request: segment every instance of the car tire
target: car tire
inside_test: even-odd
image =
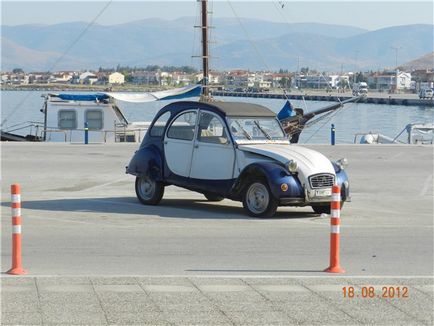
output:
[[[208,201],[214,202],[218,202],[223,200],[224,198],[225,197],[216,194],[210,193],[204,193],[204,195]]]
[[[274,216],[278,206],[279,202],[273,195],[270,190],[268,185],[266,181],[259,179],[257,179],[250,182],[245,189],[243,195],[243,206],[249,216],[256,217],[270,217]]]
[[[330,204],[325,204],[327,205],[313,205],[311,206],[314,212],[318,214],[329,214],[331,213],[331,209]],[[341,201],[340,206],[341,210],[343,207],[344,203],[345,202]]]
[[[138,200],[143,204],[148,205],[157,205],[161,200],[163,196],[164,192],[164,187],[163,183],[156,181],[152,179],[147,176],[137,176],[135,183],[135,189]]]

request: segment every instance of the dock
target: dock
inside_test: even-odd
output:
[[[276,99],[282,99],[314,101],[331,101],[335,102],[339,100],[342,101],[349,99],[353,97],[351,93],[328,93],[316,91],[305,93],[283,93],[263,92],[259,93],[251,92],[214,91],[213,91],[212,95],[216,96],[237,97],[257,98]],[[368,96],[359,100],[359,103],[392,105],[409,106],[421,106],[434,107],[434,99],[419,99],[417,94],[395,94],[375,93],[373,94],[368,94]]]
[[[142,206],[135,197],[133,176],[124,174],[125,168],[138,145],[122,143],[111,144],[18,143],[6,142],[2,144],[2,272],[10,268],[11,251],[10,184],[21,183],[23,254],[23,267],[29,270],[28,276],[11,276],[1,273],[2,325],[86,324],[91,325],[127,324],[148,325],[292,325],[305,324],[354,325],[358,324],[433,325],[433,309],[433,147],[404,145],[308,145],[332,159],[347,157],[352,201],[345,204],[341,214],[341,264],[347,273],[336,275],[323,272],[329,263],[329,217],[314,214],[310,207],[299,208],[281,207],[273,219],[255,219],[245,215],[241,203],[228,200],[209,202],[200,194],[171,186],[167,188],[161,204],[157,206]],[[408,287],[409,297],[387,299],[381,297],[383,286]],[[374,287],[376,298],[362,297],[363,287]],[[343,287],[353,287],[358,297],[343,297]]]

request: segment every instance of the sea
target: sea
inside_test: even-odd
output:
[[[331,125],[336,126],[336,144],[347,144],[354,143],[355,133],[378,132],[390,137],[395,137],[410,123],[421,123],[434,122],[434,108],[422,106],[406,106],[377,104],[351,103],[310,125],[301,133],[299,144],[330,144],[330,133]],[[44,101],[42,95],[48,91],[1,91],[1,115],[2,131],[12,131],[17,134],[25,135],[30,128],[19,129],[27,125],[29,121],[43,122],[43,115],[40,111]],[[124,102],[118,102],[119,106],[123,111],[128,121],[151,121],[157,112],[171,101],[159,101],[146,103],[136,104]],[[256,103],[267,107],[277,113],[285,104],[285,100],[279,99],[216,97],[216,100]],[[293,106],[303,108],[304,112],[308,112],[332,104],[331,102],[290,100]],[[399,139],[406,142],[406,133],[404,132]],[[65,93],[76,93],[74,92],[61,92]]]

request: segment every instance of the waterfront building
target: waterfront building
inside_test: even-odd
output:
[[[124,84],[125,82],[125,76],[122,74],[118,72],[113,72],[115,73],[111,73],[108,77],[108,80],[109,84]]]
[[[368,82],[369,88],[376,89],[381,91],[388,90],[386,91],[403,90],[407,90],[411,89],[411,73],[399,71],[387,71],[380,73],[375,73],[368,77]]]
[[[80,84],[89,84],[91,85],[95,83],[98,79],[98,78],[94,73],[87,71],[81,74],[80,73],[79,80]]]

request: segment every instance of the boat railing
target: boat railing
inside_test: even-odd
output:
[[[43,129],[41,133],[41,137],[44,136],[45,136],[45,139],[49,141],[49,139],[51,135],[51,133],[63,133],[64,135],[64,141],[67,142],[67,130],[53,129]],[[43,137],[42,139],[44,139]]]
[[[94,134],[96,133],[101,135],[102,142],[105,143],[110,142],[110,138],[115,142],[141,142],[143,136],[146,132],[148,128],[124,128],[126,129],[102,130],[89,130],[89,132]],[[51,129],[41,130],[41,138],[45,131],[47,141],[51,140],[50,134],[55,133],[61,133],[65,134],[63,138],[64,142],[71,142],[74,138],[73,136],[78,133],[84,135],[86,129],[82,128],[76,128],[78,129],[65,130],[55,129]]]

